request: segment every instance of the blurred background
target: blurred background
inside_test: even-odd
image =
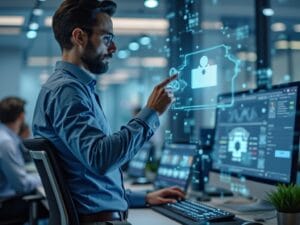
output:
[[[116,0],[118,7],[117,12],[113,18],[116,37],[115,41],[118,49],[111,63],[108,73],[99,77],[97,85],[103,107],[114,131],[118,130],[121,125],[129,121],[132,116],[132,112],[135,107],[145,105],[148,96],[156,84],[169,75],[170,67],[179,68],[183,61],[183,56],[194,51],[224,44],[231,47],[231,53],[239,63],[238,77],[235,81],[235,91],[251,89],[300,80],[300,1],[294,0],[245,0],[241,1],[231,0],[222,1],[218,0]],[[58,0],[13,0],[7,1],[1,0],[0,8],[0,98],[11,95],[17,95],[27,100],[27,122],[31,124],[35,102],[41,86],[51,74],[55,63],[60,57],[60,50],[53,36],[51,28],[51,16],[62,1]],[[166,139],[176,142],[197,142],[199,135],[199,129],[210,128],[214,126],[214,109],[194,111],[171,111],[162,118],[162,126],[157,136],[159,146]],[[202,93],[194,98],[211,99],[219,93],[228,91],[230,87],[219,87],[216,90]]]

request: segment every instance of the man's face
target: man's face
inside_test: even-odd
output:
[[[81,54],[81,59],[86,69],[95,74],[101,74],[107,72],[108,68],[108,64],[110,59],[115,51],[116,51],[116,47],[112,39],[113,37],[113,28],[111,18],[107,14],[103,13],[98,13],[97,17],[98,21],[98,25],[94,26],[93,29],[92,34],[89,38],[88,42],[85,47],[82,56]]]

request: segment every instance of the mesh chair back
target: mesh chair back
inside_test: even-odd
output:
[[[63,171],[59,164],[59,159],[56,154],[57,152],[56,148],[53,146],[51,142],[46,139],[42,138],[37,138],[33,139],[28,139],[23,142],[25,146],[29,151],[36,165],[37,169],[42,181],[45,191],[49,206],[49,225],[79,225],[78,213],[76,209],[67,186],[64,180]]]

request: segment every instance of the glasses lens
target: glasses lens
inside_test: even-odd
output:
[[[107,35],[103,35],[102,38],[104,42],[105,45],[107,46],[111,45],[112,42],[114,37],[113,34],[105,34]]]

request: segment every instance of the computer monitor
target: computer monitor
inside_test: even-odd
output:
[[[234,101],[231,107],[217,109],[216,114],[215,139],[213,148],[212,159],[212,171],[210,174],[210,183],[223,187],[228,188],[232,191],[248,196],[253,196],[259,199],[265,199],[267,192],[274,190],[277,184],[282,183],[286,184],[295,183],[297,170],[296,168],[298,155],[299,137],[299,82],[279,86],[275,86],[271,89],[248,92],[243,92],[234,94]],[[246,206],[237,208],[242,211],[261,209],[267,209],[265,205],[256,204],[250,207]],[[218,97],[219,103],[224,103],[229,104],[232,99],[232,94],[225,94]]]
[[[173,186],[177,186],[183,190],[186,191],[188,187],[191,176],[193,162],[195,154],[197,149],[195,145],[189,144],[166,144],[162,152],[159,166],[156,178],[154,184],[155,188],[160,188]]]
[[[145,177],[145,175],[146,165],[149,160],[152,146],[150,143],[145,143],[143,146],[129,163],[127,172],[128,174],[128,176],[135,178]]]

